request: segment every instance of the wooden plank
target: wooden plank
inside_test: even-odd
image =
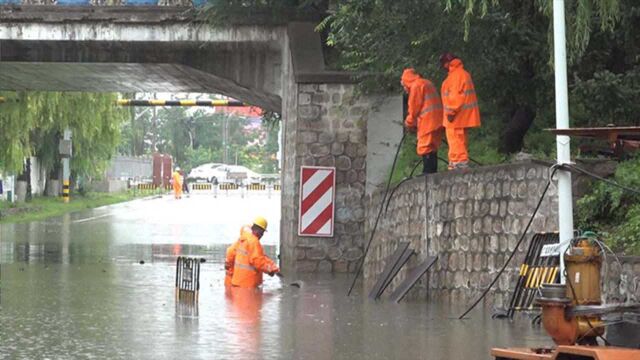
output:
[[[436,263],[438,257],[433,257],[429,256],[426,260],[411,271],[404,280],[395,291],[391,294],[390,299],[396,303],[400,302],[413,287],[418,280]]]
[[[377,281],[369,294],[369,298],[374,300],[377,299],[379,291],[380,291],[386,282],[387,279],[394,268],[395,265],[400,259],[409,246],[409,242],[400,242],[396,250],[387,260],[385,267],[383,271],[380,275]]]

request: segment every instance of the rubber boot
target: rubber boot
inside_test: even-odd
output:
[[[437,167],[438,163],[437,152],[433,152],[423,155],[423,174],[428,174],[437,173]]]

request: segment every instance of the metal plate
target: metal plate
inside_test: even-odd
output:
[[[391,295],[390,297],[391,301],[400,302],[408,292],[412,289],[415,284],[437,261],[438,257],[429,257],[423,262],[415,268],[409,273],[405,279]]]
[[[409,242],[400,242],[395,252],[388,258],[384,269],[374,286],[369,294],[369,298],[373,300],[377,299],[380,291],[387,281],[387,279],[393,270],[396,263],[400,260],[402,256],[409,246]]]

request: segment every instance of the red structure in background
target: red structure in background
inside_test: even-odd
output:
[[[167,154],[153,153],[153,183],[155,187],[160,187],[167,188],[170,186],[170,182],[172,171],[172,157]]]
[[[243,106],[241,107],[216,107],[214,112],[219,113],[233,114],[238,116],[245,117],[253,117],[257,118],[262,117],[264,113],[262,109],[254,106]]]

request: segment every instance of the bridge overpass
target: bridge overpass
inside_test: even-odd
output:
[[[108,92],[191,92],[224,94],[250,104],[281,113],[283,118],[283,144],[281,249],[285,268],[296,268],[302,271],[353,271],[361,257],[365,234],[365,196],[384,180],[401,134],[401,101],[399,96],[374,95],[355,97],[352,75],[325,69],[320,35],[315,32],[313,23],[298,22],[272,25],[258,24],[237,24],[214,27],[199,21],[193,8],[182,6],[111,6],[3,5],[0,0],[0,90],[24,90]],[[336,166],[335,232],[332,238],[311,238],[298,236],[300,169],[301,165]]]

